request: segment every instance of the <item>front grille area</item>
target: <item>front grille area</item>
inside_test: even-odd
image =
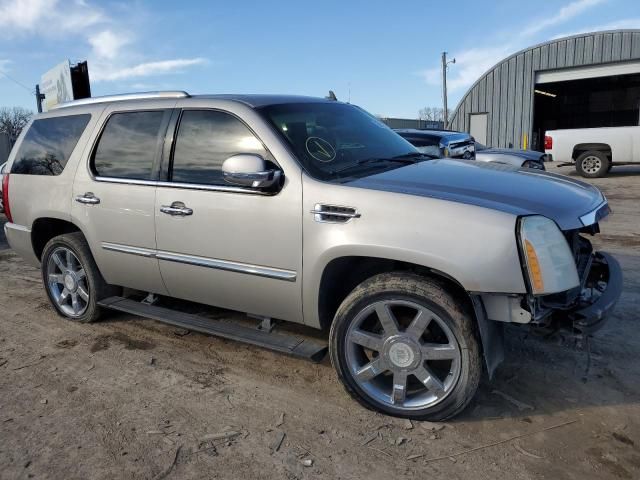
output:
[[[539,299],[542,310],[555,309],[564,310],[569,309],[576,305],[579,300],[582,290],[587,280],[591,268],[593,249],[590,241],[581,235],[579,230],[563,231],[571,250],[576,264],[580,285],[565,292],[561,292],[544,296]]]
[[[565,236],[570,247],[571,248],[578,272],[578,275],[582,283],[588,274],[588,268],[591,262],[591,257],[593,252],[593,248],[590,241],[582,236],[578,230],[574,230],[572,231],[564,232]]]

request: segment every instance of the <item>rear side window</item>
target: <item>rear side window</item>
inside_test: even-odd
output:
[[[441,156],[441,151],[439,145],[440,142],[438,138],[434,137],[413,137],[406,139],[415,146],[418,151],[425,153],[429,155],[438,157]]]
[[[33,120],[34,121],[26,133],[12,166],[11,173],[34,175],[57,175],[61,174],[68,160],[91,117],[89,114],[82,114]]]
[[[131,112],[113,114],[109,119],[103,131],[92,159],[92,169],[97,176],[117,178],[149,180],[152,174],[153,164],[161,144],[161,132],[165,111],[153,111]]]
[[[185,110],[183,114],[180,123],[175,147],[171,180],[175,182],[214,185],[227,185],[222,176],[222,163],[231,156],[242,153],[258,154],[266,159],[268,154],[262,143],[251,131],[247,126],[234,116],[223,112],[207,110]]]

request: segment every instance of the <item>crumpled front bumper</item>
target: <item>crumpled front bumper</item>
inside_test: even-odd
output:
[[[592,256],[592,260],[588,274],[583,282],[582,294],[577,306],[566,312],[568,318],[572,323],[572,327],[587,335],[600,329],[606,323],[622,292],[623,284],[623,276],[621,266],[613,256],[605,252],[595,252]]]

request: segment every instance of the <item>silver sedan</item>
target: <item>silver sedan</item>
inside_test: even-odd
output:
[[[545,158],[545,154],[541,152],[530,150],[523,150],[504,148],[496,148],[488,147],[475,141],[475,157],[476,161],[501,163],[521,167],[536,168],[534,169],[545,170],[544,162]]]

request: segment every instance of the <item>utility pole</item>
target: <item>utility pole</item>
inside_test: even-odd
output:
[[[447,52],[442,52],[442,63],[443,97],[443,111],[444,129],[448,129],[448,116],[447,93],[447,67],[449,63],[455,64],[455,58],[450,61],[447,61]]]
[[[45,95],[40,93],[40,88],[38,83],[35,87],[35,93],[37,105],[37,109],[38,113],[42,113],[42,102],[45,98]]]

